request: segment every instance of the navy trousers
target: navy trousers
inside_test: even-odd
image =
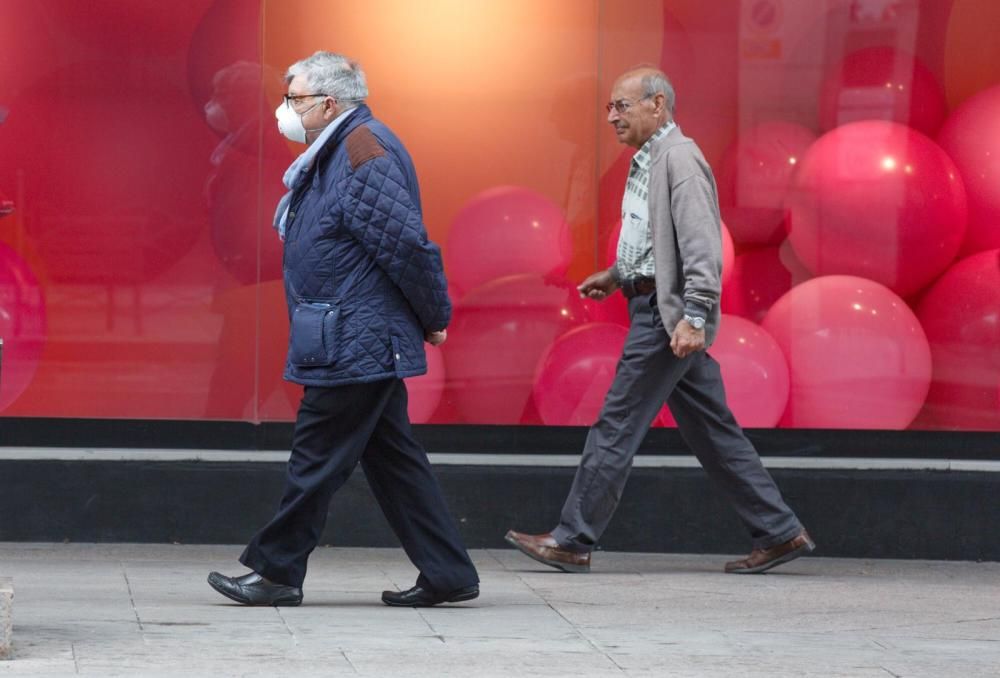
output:
[[[469,557],[423,448],[413,437],[407,411],[407,391],[402,380],[394,379],[329,388],[306,387],[297,417],[285,491],[276,516],[255,535],[240,558],[242,563],[271,581],[300,588],[305,578],[308,557],[320,540],[333,494],[344,484],[360,461],[374,496],[408,556],[420,573],[417,583],[427,590],[444,593],[479,583],[477,572]]]

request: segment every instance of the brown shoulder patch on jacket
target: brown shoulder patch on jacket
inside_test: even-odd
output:
[[[362,125],[357,128],[346,137],[346,146],[353,171],[371,159],[383,156],[386,152],[373,133],[367,127]]]

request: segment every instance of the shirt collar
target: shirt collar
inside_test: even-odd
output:
[[[638,168],[642,170],[648,170],[651,160],[651,151],[653,143],[669,133],[677,124],[673,121],[669,121],[655,132],[640,148],[633,157],[632,162]]]

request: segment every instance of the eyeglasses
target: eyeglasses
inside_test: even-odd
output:
[[[314,97],[320,97],[331,96],[324,94],[313,94],[291,95],[283,95],[285,105],[290,108],[294,108],[294,104],[303,99]]]
[[[609,115],[613,109],[620,115],[623,115],[634,105],[646,99],[652,98],[656,94],[648,94],[633,102],[622,99],[610,102],[609,102],[604,106]]]

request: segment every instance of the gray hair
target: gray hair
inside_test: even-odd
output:
[[[323,51],[318,51],[311,56],[297,62],[288,68],[285,79],[287,84],[297,76],[304,76],[313,93],[331,96],[341,104],[354,105],[363,103],[368,94],[365,75],[359,63],[339,54]]]
[[[662,93],[665,98],[666,106],[672,117],[675,112],[675,105],[676,97],[674,89],[668,77],[661,71],[657,70],[653,70],[643,76],[641,81],[644,91],[644,97],[651,98]]]

